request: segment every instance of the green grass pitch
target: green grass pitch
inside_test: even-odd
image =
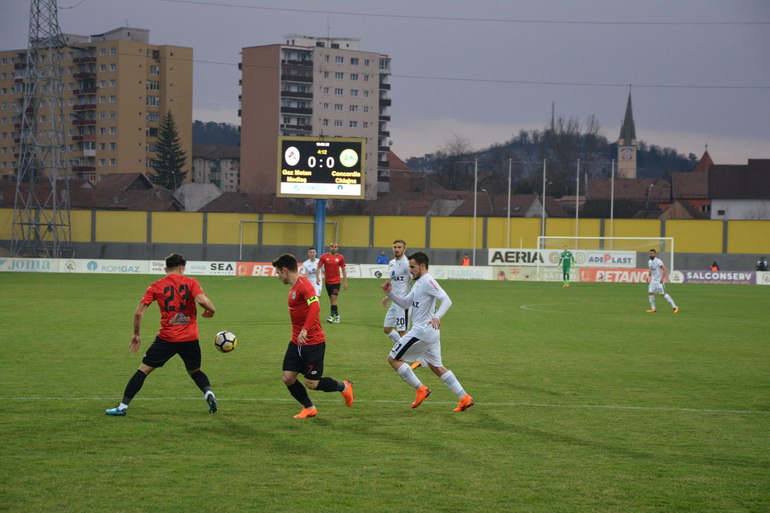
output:
[[[669,291],[682,309],[676,316],[661,297],[657,313],[649,315],[645,284],[580,284],[442,281],[454,304],[442,323],[443,360],[477,402],[473,409],[455,414],[456,397],[426,368],[416,372],[435,391],[419,409],[410,409],[414,393],[387,364],[388,340],[382,333],[382,297],[377,280],[352,280],[340,299],[341,325],[324,325],[328,342],[325,375],[355,382],[356,404],[346,409],[340,394],[311,393],[320,411],[316,419],[293,420],[300,408],[280,381],[281,362],[290,331],[286,299],[288,288],[275,279],[207,277],[198,278],[219,311],[213,319],[200,319],[204,370],[210,376],[221,410],[210,416],[201,394],[176,358],[150,376],[124,418],[107,417],[103,411],[116,405],[142,356],[128,352],[133,311],[153,276],[1,273],[0,280],[4,306],[0,309],[0,512],[239,512],[243,511],[312,512],[569,512],[770,511],[770,385],[769,286],[671,285]],[[214,333],[225,328],[238,334],[239,344],[234,353],[219,354],[212,345]],[[154,304],[145,316],[142,337],[146,348],[157,332],[158,312]],[[322,320],[328,315],[328,298],[322,298]]]

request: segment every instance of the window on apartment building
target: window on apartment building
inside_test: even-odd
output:
[[[358,110],[358,105],[350,105],[349,107],[349,111],[352,112],[357,112]]]
[[[322,122],[322,126],[328,126],[329,122],[329,120],[327,119],[323,119]],[[4,133],[3,135],[5,135]]]
[[[117,103],[117,96],[115,95],[111,95],[110,98],[110,103]]]
[[[340,88],[335,88],[335,95],[339,96],[343,96],[344,94],[344,89]]]
[[[147,121],[152,122],[158,122],[159,120],[159,113],[157,112],[147,112],[146,117]]]
[[[359,65],[359,58],[352,57],[350,60],[350,64],[353,65]]]
[[[330,94],[330,88],[328,87],[324,87],[323,89],[323,93],[327,95]]]
[[[106,135],[106,129],[105,127],[101,127],[100,129],[99,127],[99,135]]]
[[[147,89],[150,90],[155,91],[159,91],[160,89],[160,85],[159,81],[155,81],[149,80],[147,82]]]
[[[328,79],[330,75],[330,72],[326,71],[324,71],[323,76],[323,78]]]
[[[111,158],[109,162],[111,163],[109,165],[114,167],[116,164],[116,160],[115,158]]]
[[[106,165],[106,160],[104,159],[99,159],[99,166],[103,167],[104,166]]]
[[[105,48],[101,48],[100,51],[100,56],[105,56],[107,53],[107,49]]]
[[[100,64],[99,67],[99,71],[102,72],[106,72],[107,69],[106,64]]]
[[[331,104],[327,103],[323,103],[323,110],[329,110],[329,105]]]
[[[117,143],[113,142],[108,146],[110,146],[110,150],[116,150],[116,144]]]
[[[364,106],[363,108],[363,112],[365,113],[369,113],[369,106]]]
[[[353,81],[358,81],[359,79],[359,74],[355,73],[351,73],[350,76],[350,80]]]
[[[341,104],[335,104],[334,109],[336,111],[343,111],[343,105]]]
[[[150,75],[158,75],[160,74],[160,70],[159,66],[155,65],[150,65],[149,67],[149,71]]]
[[[334,122],[334,126],[337,127],[342,127],[343,125],[343,121],[341,120],[335,120]]]
[[[117,128],[115,127],[110,127],[109,130],[110,135],[116,135],[117,131]]]
[[[111,111],[110,114],[110,119],[116,119],[117,117],[117,112],[115,111]]]
[[[103,111],[99,113],[99,118],[102,119],[106,119],[107,117],[107,113]]]
[[[365,59],[364,61],[364,65],[367,66],[371,65],[370,64],[370,59]]]
[[[146,102],[147,101],[147,106],[160,106],[160,99],[159,97],[151,96],[147,96]]]
[[[360,92],[356,89],[351,89],[350,92],[350,96],[353,97],[358,97],[359,93]]]
[[[103,104],[107,102],[107,97],[105,96],[100,96],[99,103],[101,103]]]
[[[111,79],[113,80],[110,80],[110,87],[116,87],[117,85],[117,81],[115,79]]]
[[[344,63],[344,57],[342,56],[336,56],[335,61],[336,63],[340,64]]]
[[[335,79],[342,80],[344,79],[344,73],[342,72],[335,72]]]
[[[329,57],[330,57],[328,54],[324,56],[324,60],[325,62],[329,62]]]
[[[106,148],[106,143],[100,143],[99,146],[100,151],[104,151]]]
[[[353,120],[349,121],[349,127],[352,128],[357,128],[358,126],[358,122],[356,121],[351,121]]]
[[[369,122],[364,121],[363,123],[363,127],[364,129],[368,129],[369,127]]]
[[[363,96],[364,98],[368,98],[369,96],[369,91],[367,90],[365,90]]]
[[[111,63],[110,66],[110,71],[116,71],[117,67],[117,64],[115,63]]]
[[[111,47],[110,50],[110,55],[115,55],[117,54],[117,50],[116,47]]]

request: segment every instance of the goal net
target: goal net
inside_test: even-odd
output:
[[[669,273],[673,272],[675,259],[674,238],[670,237],[570,237],[538,236],[538,249],[541,253],[543,267],[556,266],[559,261],[559,257],[565,246],[572,252],[575,259],[574,267],[617,268],[646,268],[649,250],[656,249],[658,258],[663,261]],[[540,273],[542,277],[548,273]]]

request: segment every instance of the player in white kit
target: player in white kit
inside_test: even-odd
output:
[[[406,361],[422,361],[435,373],[460,400],[457,407],[452,411],[464,411],[474,404],[473,398],[467,394],[453,372],[443,366],[441,355],[440,332],[441,319],[451,306],[452,301],[443,289],[429,273],[429,258],[424,252],[416,252],[408,257],[410,271],[414,284],[410,292],[405,296],[396,295],[392,290],[391,280],[383,283],[382,288],[391,300],[403,308],[409,308],[412,319],[412,328],[395,344],[387,360],[404,381],[416,389],[415,400],[411,406],[415,409],[431,394],[431,390],[419,380]],[[436,309],[437,300],[442,304]]]
[[[317,280],[317,273],[319,260],[316,258],[317,252],[315,248],[309,248],[308,253],[308,259],[303,262],[299,270],[300,274],[308,279],[315,289],[319,302],[321,297],[321,280]]]
[[[404,297],[408,295],[411,283],[411,276],[409,268],[409,261],[405,254],[406,244],[404,240],[398,239],[393,242],[393,250],[394,258],[390,260],[388,274],[390,278],[392,292],[396,295]],[[390,304],[383,323],[383,332],[395,343],[408,331],[409,325],[409,309],[402,308],[386,296],[382,301],[383,306],[388,306],[389,301]]]
[[[648,314],[656,312],[655,293],[660,294],[669,302],[673,309],[673,313],[678,313],[679,310],[672,297],[666,293],[664,285],[667,279],[668,273],[664,264],[656,255],[656,250],[652,248],[649,252],[649,259],[648,264],[650,271],[649,275],[647,279],[648,283],[648,297],[650,304],[650,309],[647,310]]]

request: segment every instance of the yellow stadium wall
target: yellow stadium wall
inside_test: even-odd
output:
[[[373,246],[381,248],[390,248],[395,239],[400,239],[404,240],[409,248],[416,249],[426,247],[426,223],[424,217],[406,216],[378,216],[374,218],[373,239]]]
[[[262,245],[287,246],[311,246],[314,237],[313,216],[266,214],[197,213],[72,210],[71,215],[71,234],[73,243],[120,243],[147,244],[149,215],[151,243],[203,244],[204,238],[207,244],[235,245],[239,243],[239,220],[285,221],[281,223],[243,223],[244,245],[258,245],[260,230]],[[770,254],[770,221],[672,220],[653,220],[619,219],[613,220],[579,219],[578,236],[585,237],[611,236],[624,237],[659,238],[665,229],[665,236],[674,238],[676,253],[693,253]],[[472,248],[473,217],[460,217],[350,216],[328,216],[327,221],[336,223],[340,248],[389,248],[395,238],[405,239],[410,248],[456,249],[465,251]],[[480,250],[507,246],[507,218],[477,218],[476,248]],[[541,218],[511,218],[510,223],[510,246],[514,248],[536,248],[541,226]],[[575,237],[575,220],[571,218],[546,218],[546,232],[548,236]],[[0,240],[8,241],[12,238],[13,208],[0,209]],[[327,224],[325,246],[335,238],[335,224]],[[486,246],[483,240],[486,222]]]
[[[727,253],[734,253],[770,254],[770,221],[728,221],[728,244]]]
[[[723,222],[719,220],[667,220],[665,226],[665,236],[674,238],[674,248],[676,253],[721,253],[723,246]]]

